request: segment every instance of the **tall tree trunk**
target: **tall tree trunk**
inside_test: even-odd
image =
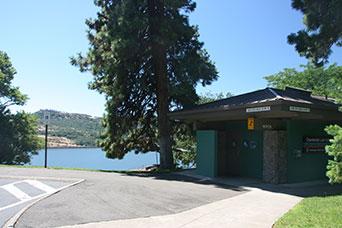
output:
[[[167,72],[166,49],[162,39],[161,30],[163,24],[164,12],[164,0],[148,0],[148,8],[150,20],[150,30],[152,54],[152,59],[154,67],[154,72],[156,79],[157,112],[158,118],[159,145],[160,149],[160,164],[161,168],[168,169],[173,168],[173,158],[171,146],[170,133],[170,127],[169,120],[167,115],[169,111],[168,96],[168,79]]]

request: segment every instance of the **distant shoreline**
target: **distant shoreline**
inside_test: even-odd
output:
[[[102,149],[99,147],[91,146],[87,147],[83,146],[78,146],[80,147],[49,147],[46,149]],[[44,150],[44,149],[45,148],[41,149]]]

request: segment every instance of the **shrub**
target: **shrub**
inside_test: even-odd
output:
[[[332,157],[332,159],[328,161],[327,171],[327,175],[329,178],[329,182],[332,183],[342,183],[342,127],[341,127],[337,125],[332,125],[325,128],[326,132],[334,138],[331,141],[331,145],[326,146],[326,151],[328,155]]]

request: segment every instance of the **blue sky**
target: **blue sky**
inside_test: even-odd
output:
[[[104,109],[104,97],[95,91],[88,90],[87,84],[93,77],[87,73],[81,73],[74,67],[69,64],[69,58],[79,52],[85,53],[88,47],[86,32],[85,19],[96,15],[96,10],[92,0],[60,0],[56,1],[36,0],[25,1],[13,0],[1,0],[0,5],[1,12],[0,17],[1,34],[0,39],[0,50],[7,52],[18,72],[14,83],[21,88],[22,92],[31,97],[24,109],[31,112],[44,108],[102,116]],[[220,78],[210,86],[197,88],[198,93],[204,93],[208,91],[215,93],[220,92],[238,94],[266,87],[266,82],[262,77],[275,73],[287,67],[296,67],[307,62],[304,58],[299,57],[292,46],[287,44],[286,38],[289,33],[297,31],[302,28],[302,14],[292,9],[290,0],[277,1],[271,0],[208,1],[197,0],[197,9],[190,17],[190,23],[199,25],[201,41],[205,41],[205,47],[218,68]],[[340,65],[342,61],[342,50],[334,47],[330,62],[336,62]]]

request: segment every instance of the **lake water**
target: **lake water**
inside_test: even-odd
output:
[[[154,152],[136,154],[133,152],[127,153],[122,160],[114,159],[109,159],[105,157],[105,153],[101,149],[97,148],[78,148],[76,149],[48,149],[48,166],[53,167],[78,168],[96,169],[105,170],[122,170],[139,169],[155,164],[157,160],[159,161],[159,153],[158,155]],[[38,155],[33,156],[29,165],[36,166],[44,166],[44,150],[40,150]]]

